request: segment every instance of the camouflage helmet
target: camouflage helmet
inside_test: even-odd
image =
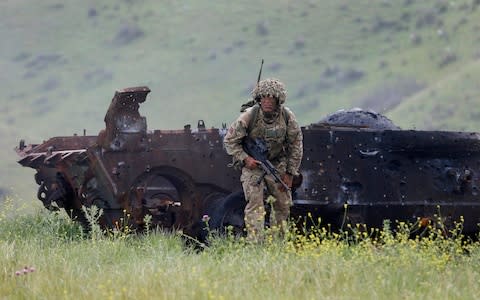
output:
[[[286,100],[287,93],[284,84],[277,79],[272,78],[268,78],[259,82],[255,87],[251,93],[252,97],[256,101],[260,101],[261,97],[270,96],[278,99],[280,105],[284,104]]]

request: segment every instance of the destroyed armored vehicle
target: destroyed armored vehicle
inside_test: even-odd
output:
[[[224,151],[222,140],[227,128],[207,128],[203,121],[199,121],[195,129],[188,125],[179,130],[147,130],[146,118],[140,115],[138,109],[150,91],[147,87],[136,87],[116,91],[105,117],[106,128],[96,136],[53,137],[41,144],[26,144],[22,140],[16,150],[21,157],[18,162],[22,165],[36,170],[35,179],[39,187],[37,196],[47,209],[63,209],[73,218],[86,225],[82,207],[96,206],[103,209],[101,226],[113,228],[127,214],[132,225],[140,229],[145,225],[145,216],[150,215],[152,225],[164,228],[181,229],[187,234],[197,237],[202,226],[202,216],[209,215],[211,227],[220,228],[230,225],[239,230],[243,227],[243,210],[245,203],[239,179],[240,172],[227,166],[232,160]],[[479,133],[401,130],[383,116],[366,111],[352,110],[334,113],[318,123],[303,127],[304,153],[300,176],[294,179],[292,216],[294,220],[311,213],[313,219],[321,218],[323,224],[329,224],[334,228],[340,228],[347,223],[360,223],[372,227],[381,227],[384,219],[423,223],[436,217],[441,217],[447,227],[463,217],[465,233],[477,233],[480,216],[479,178],[480,174],[480,137]]]

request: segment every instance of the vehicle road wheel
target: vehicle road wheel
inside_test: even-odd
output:
[[[244,211],[246,203],[243,191],[239,191],[230,194],[217,202],[215,207],[214,207],[207,213],[209,217],[208,224],[208,229],[205,223],[200,239],[206,241],[209,233],[217,232],[222,235],[230,232],[236,236],[242,236],[245,234]]]

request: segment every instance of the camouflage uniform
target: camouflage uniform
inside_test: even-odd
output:
[[[268,148],[268,158],[281,174],[297,175],[303,155],[303,138],[301,130],[292,111],[283,105],[286,99],[286,92],[283,84],[275,79],[267,79],[260,82],[252,92],[253,99],[259,102],[262,96],[271,96],[278,100],[277,111],[268,115],[264,113],[261,108],[255,106],[246,109],[230,127],[224,139],[224,143],[227,153],[233,157],[234,163],[242,165],[244,160],[248,156],[243,149],[242,144],[243,137],[261,138],[266,141]],[[288,217],[292,203],[291,193],[287,191],[282,191],[279,184],[275,182],[273,176],[268,175],[257,185],[257,181],[264,172],[259,168],[252,170],[243,166],[241,180],[247,204],[245,210],[245,222],[249,239],[254,240],[261,239],[263,230],[265,213],[264,202],[264,189],[274,197],[271,225],[283,228]]]

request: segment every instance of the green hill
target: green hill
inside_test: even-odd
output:
[[[478,84],[478,78],[480,78],[480,61],[476,61],[460,70],[442,78],[438,82],[434,82],[421,91],[407,98],[400,104],[392,110],[388,112],[388,116],[394,120],[397,120],[397,124],[405,128],[410,128],[414,127],[424,129],[444,129],[464,131],[480,131],[479,120],[480,122],[480,111],[476,110],[480,105],[480,88]],[[459,90],[460,86],[464,90]]]
[[[384,113],[404,128],[455,130],[475,130],[480,127],[480,120],[472,106],[478,103],[478,89],[475,84],[480,54],[480,9],[478,0],[448,1],[383,0],[371,1],[250,1],[161,1],[145,0],[101,1],[37,1],[17,0],[0,2],[1,27],[0,86],[2,91],[0,113],[1,151],[0,192],[13,192],[25,197],[34,196],[33,170],[25,170],[15,163],[17,158],[13,148],[22,137],[28,142],[39,142],[52,136],[80,133],[95,134],[104,127],[103,118],[114,91],[123,87],[147,85],[153,90],[141,111],[147,118],[149,128],[180,128],[187,123],[195,124],[199,118],[205,120],[207,126],[218,126],[235,118],[240,104],[247,98],[256,78],[261,57],[266,60],[263,77],[277,77],[286,83],[289,95],[287,105],[293,109],[302,124],[309,124],[338,109],[354,107],[368,108]]]

